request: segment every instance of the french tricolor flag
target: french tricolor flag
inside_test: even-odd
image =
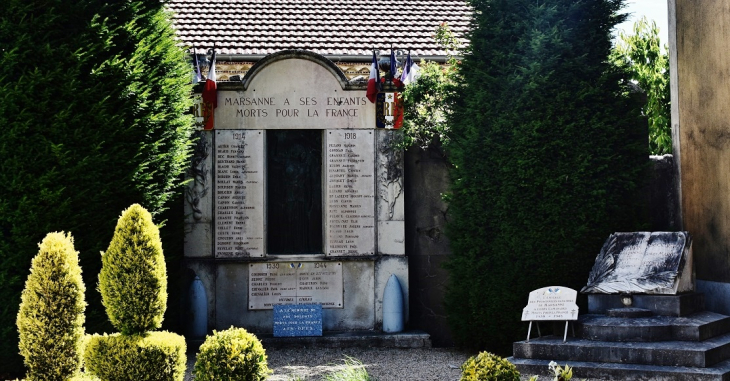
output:
[[[380,83],[380,78],[377,60],[376,57],[375,52],[373,52],[372,66],[371,66],[366,95],[372,104],[376,102],[377,95],[379,91]]]
[[[204,87],[202,95],[204,110],[203,112],[205,121],[204,130],[212,130],[214,127],[214,111],[217,106],[217,88],[215,67],[216,59],[216,53],[214,49],[213,52],[210,68]]]
[[[420,76],[420,69],[418,65],[411,59],[410,50],[409,52],[406,61],[404,65],[403,72],[400,79],[401,79],[402,83],[406,85],[416,81],[415,80]]]

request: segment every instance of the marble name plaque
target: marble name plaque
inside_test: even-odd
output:
[[[375,250],[375,166],[374,162],[375,152],[375,140],[373,131],[331,130],[326,133],[326,171],[327,244],[324,252],[330,256],[344,256],[373,255]]]
[[[271,310],[276,305],[319,304],[324,308],[343,308],[343,285],[342,262],[267,262],[265,263],[250,263],[248,288],[249,310]]]
[[[214,166],[215,180],[214,207],[215,227],[215,254],[216,258],[259,257],[264,256],[264,166],[264,139],[262,131],[246,130],[218,130],[215,135],[215,162]]]
[[[307,304],[303,305],[274,305],[274,337],[293,337],[316,336],[322,336],[322,309],[321,305],[313,304]]]
[[[551,286],[532,291],[529,295],[528,304],[523,310],[522,321],[548,321],[571,320],[577,320],[579,308],[576,303],[577,291],[566,287],[558,286]]]
[[[586,286],[580,291],[584,293],[594,293],[615,294],[619,293],[674,294],[694,290],[694,277],[692,263],[691,238],[688,232],[634,232],[630,233],[614,233],[606,241],[597,257]]]

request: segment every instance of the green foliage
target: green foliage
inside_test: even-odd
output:
[[[560,367],[556,362],[552,361],[548,364],[550,369],[554,375],[554,381],[567,381],[571,380],[573,375],[572,368],[566,364],[565,367]]]
[[[374,379],[369,375],[362,362],[352,357],[347,356],[344,360],[344,368],[339,370],[334,371],[324,376],[322,381],[374,381]]]
[[[494,354],[486,352],[482,352],[475,356],[470,357],[461,367],[462,373],[460,381],[520,381],[520,374],[514,365],[508,361]]]
[[[102,267],[99,277],[99,290],[110,321],[124,335],[139,334],[159,328],[162,322],[167,300],[167,277],[159,230],[152,220],[151,214],[140,205],[134,204],[124,211],[120,217],[111,242],[106,252],[102,254]]]
[[[227,330],[218,332],[214,330],[213,335],[208,336],[200,348],[194,368],[195,381],[256,381],[265,380],[270,373],[267,363],[267,358],[263,347],[257,337],[244,329],[231,327]]]
[[[85,290],[78,261],[78,252],[74,250],[73,239],[70,234],[56,232],[48,234],[39,245],[39,253],[32,259],[31,269],[22,294],[20,308],[17,318],[20,352],[28,369],[27,377],[29,381],[39,380],[48,381],[65,381],[80,371],[83,350]]]
[[[624,0],[575,1],[571,0],[471,0],[475,10],[470,42],[459,69],[459,89],[450,103],[451,141],[446,150],[453,164],[447,232],[453,252],[446,265],[451,277],[445,300],[453,336],[461,345],[502,354],[511,353],[511,343],[524,338],[526,327],[519,317],[531,290],[557,283],[574,289],[582,287],[605,238],[614,231],[636,231],[641,220],[637,191],[648,163],[645,128],[639,105],[628,96],[628,89],[622,85],[623,72],[607,61],[611,48],[611,28],[624,19],[617,14]]]
[[[399,130],[402,134],[402,147],[406,148],[413,145],[417,145],[424,148],[435,142],[448,143],[450,126],[447,121],[447,117],[450,110],[447,102],[449,97],[453,96],[456,89],[457,66],[459,62],[453,55],[449,55],[447,65],[443,66],[433,61],[426,62],[420,61],[420,77],[414,82],[407,85],[401,94],[404,110],[404,126]],[[454,52],[459,49],[459,42],[450,29],[447,23],[441,23],[437,29],[434,37],[438,43],[449,51]]]
[[[672,145],[670,119],[671,112],[670,97],[670,72],[667,46],[660,46],[659,29],[654,21],[650,24],[645,16],[633,25],[634,34],[628,35],[621,31],[619,41],[612,51],[611,58],[613,62],[627,71],[630,80],[635,81],[646,94],[647,102],[642,110],[649,120],[649,141],[651,154],[672,154]]]
[[[68,380],[71,381],[101,381],[100,379],[93,375],[88,374],[84,373],[80,373]]]
[[[94,335],[90,337],[84,356],[86,371],[104,381],[183,381],[186,365],[186,346],[184,337],[170,332],[161,331],[138,335],[127,336],[119,334],[105,335]]]
[[[180,187],[182,171],[189,161],[190,135],[193,129],[192,117],[187,113],[190,106],[190,72],[185,53],[176,43],[164,2],[152,0],[108,1],[94,0],[2,0],[0,4],[0,111],[0,184],[0,307],[0,374],[0,378],[21,374],[23,360],[17,353],[18,338],[14,326],[23,280],[19,268],[28,268],[37,244],[48,231],[73,231],[86,284],[94,284],[102,262],[98,254],[109,242],[119,211],[137,201],[157,216],[170,205],[168,201]],[[98,294],[91,291],[88,296],[87,329],[93,332],[109,328]]]

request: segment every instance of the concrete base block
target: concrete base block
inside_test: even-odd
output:
[[[703,280],[698,279],[696,282],[697,291],[705,294],[706,296],[705,300],[706,310],[726,315],[730,315],[730,283],[726,283]]]
[[[273,310],[250,310],[248,300],[249,264],[244,262],[238,263],[216,263],[216,314],[215,327],[219,330],[227,329],[232,326],[243,327],[254,333],[273,333]],[[336,330],[369,330],[374,329],[375,317],[375,295],[374,291],[375,273],[375,266],[373,261],[343,261],[343,292],[344,308],[328,308],[323,310],[323,329],[327,331]]]
[[[687,293],[675,295],[659,295],[637,294],[630,295],[632,299],[631,307],[644,309],[652,311],[655,315],[670,316],[686,316],[704,310],[705,304],[705,299],[703,294],[699,293]],[[622,303],[622,299],[626,295],[614,294],[588,294],[588,314],[606,314],[609,309],[616,309],[625,307]]]

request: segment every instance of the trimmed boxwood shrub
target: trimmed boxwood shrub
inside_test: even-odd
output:
[[[84,356],[86,371],[105,381],[181,381],[184,377],[186,362],[186,345],[185,340],[182,336],[164,331],[127,336],[118,333],[110,335],[92,335],[88,342]]]
[[[39,245],[39,251],[32,261],[30,272],[21,296],[20,310],[17,316],[17,325],[20,339],[19,348],[28,369],[27,380],[60,381],[66,380],[79,372],[83,352],[84,312],[86,305],[84,298],[85,287],[82,280],[80,267],[78,261],[78,253],[74,248],[72,235],[60,232],[48,234]]]
[[[482,352],[477,355],[471,357],[465,361],[461,368],[462,374],[460,381],[520,381],[520,374],[514,365],[499,356],[486,352]]]
[[[229,380],[244,381],[254,381],[265,380],[270,373],[264,348],[256,336],[241,328],[232,328],[219,332],[214,331],[212,336],[208,336],[200,348],[194,368],[195,381],[225,381]]]
[[[99,289],[111,323],[122,333],[126,335],[143,333],[160,327],[166,307],[167,295],[167,281],[165,263],[158,227],[153,223],[151,214],[138,204],[134,204],[124,211],[119,219],[111,242],[106,252],[102,253],[102,269],[99,275]]]

